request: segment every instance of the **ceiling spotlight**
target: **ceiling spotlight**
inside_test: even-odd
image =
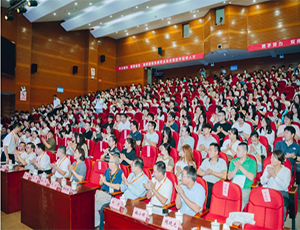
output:
[[[129,31],[127,30],[126,28],[125,32]]]
[[[174,25],[174,28],[177,28],[177,25]]]
[[[91,26],[91,23],[87,24],[90,26]]]
[[[155,32],[156,31],[152,31],[153,35]]]
[[[68,16],[69,15],[72,13],[68,12]]]
[[[146,30],[148,30],[148,27],[146,27]]]
[[[149,7],[150,6],[145,7],[148,9]]]
[[[119,31],[116,31],[116,35],[118,32]]]
[[[4,17],[6,21],[12,21],[14,19],[13,15],[5,15],[5,17]]]
[[[100,22],[100,25],[102,25],[102,22]]]
[[[128,33],[125,34],[128,35]]]
[[[29,7],[36,6],[38,5],[38,2],[35,0],[31,0],[27,2],[27,3]]]
[[[76,5],[77,5],[77,2],[73,3]]]
[[[134,7],[137,8],[138,8],[138,6]]]
[[[196,16],[194,13],[193,17],[195,18]]]
[[[54,16],[56,16],[56,13],[53,13]]]
[[[132,37],[135,38],[135,36]]]
[[[140,25],[137,25],[137,29],[139,26]]]
[[[17,9],[17,13],[26,13],[27,11],[28,10],[24,7],[21,7]]]
[[[112,18],[112,15],[110,15],[110,18]]]
[[[123,15],[120,16],[123,17]]]
[[[169,24],[172,22],[168,21],[168,25]]]
[[[92,3],[89,3],[89,5],[92,5]]]

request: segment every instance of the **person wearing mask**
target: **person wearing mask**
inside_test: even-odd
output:
[[[100,230],[104,229],[104,225],[103,223],[104,219],[103,214],[103,208],[109,205],[110,202],[112,197],[111,193],[119,191],[121,186],[122,180],[122,176],[123,172],[119,167],[119,160],[118,156],[114,155],[112,155],[109,159],[108,163],[109,167],[105,171],[104,175],[100,175],[100,180],[99,184],[101,185],[101,189],[96,191],[95,198],[95,228],[99,226],[99,230]],[[99,213],[99,209],[100,211],[100,216]]]
[[[233,124],[232,128],[236,128],[237,129],[239,134],[245,142],[250,136],[251,132],[251,126],[247,123],[245,121],[245,117],[243,113],[240,112],[236,114],[237,122]]]
[[[131,169],[131,173],[128,175],[127,179],[123,173],[122,175],[122,179],[121,190],[124,194],[125,198],[128,199],[134,200],[138,198],[144,197],[147,191],[143,184],[147,184],[149,183],[149,179],[143,172],[144,163],[142,158],[138,157],[132,161]]]
[[[164,125],[163,130],[166,126],[167,127],[171,128],[172,131],[178,132],[179,127],[178,126],[176,122],[175,121],[176,116],[175,112],[169,112],[168,116],[167,117],[167,123]]]
[[[93,136],[92,139],[96,144],[98,141],[102,141],[103,139],[101,128],[101,124],[98,123],[96,126],[96,131],[93,132]]]
[[[254,156],[256,158],[257,162],[257,172],[262,172],[262,160],[266,158],[267,156],[267,152],[266,147],[259,142],[259,133],[258,135],[257,131],[253,131],[250,136],[251,140],[252,143],[248,146],[249,150],[248,154],[250,154]]]
[[[197,150],[201,151],[202,159],[205,159],[207,155],[209,147],[211,143],[215,143],[217,142],[215,138],[211,135],[212,129],[212,125],[209,123],[205,123],[202,128],[203,132],[202,134],[199,134],[199,137],[197,145]]]
[[[159,138],[158,134],[155,132],[156,124],[155,122],[151,121],[150,121],[148,125],[148,131],[145,135],[144,133],[144,138],[142,146],[144,147],[145,146],[152,146],[156,147],[157,143],[158,145]]]
[[[196,168],[196,164],[194,159],[193,152],[192,148],[188,145],[183,145],[182,148],[182,154],[175,166],[175,174],[177,177],[179,182],[180,180],[181,182],[181,177],[182,171],[185,166],[192,166]]]
[[[14,122],[12,126],[12,131],[5,137],[3,141],[3,145],[4,155],[2,153],[1,160],[2,161],[6,161],[7,165],[8,164],[10,159],[14,165],[15,161],[15,156],[13,152],[15,151],[19,143],[19,139],[18,134],[21,130],[22,126],[22,124],[18,122]]]
[[[136,145],[139,146],[140,146],[142,140],[142,136],[140,132],[137,129],[138,125],[136,121],[134,120],[130,122],[130,128],[131,132],[129,133],[129,137],[131,137],[136,141]]]
[[[228,179],[237,184],[241,187],[242,191],[242,211],[248,202],[251,189],[251,186],[255,177],[256,177],[256,170],[257,168],[255,160],[251,159],[248,155],[247,157],[248,148],[247,144],[242,142],[238,145],[236,154],[237,156],[236,158],[232,159],[229,166]]]
[[[219,145],[216,143],[211,143],[209,147],[209,152],[208,150],[209,157],[204,160],[201,164],[197,171],[198,175],[203,177],[203,178],[207,183],[208,190],[206,207],[209,209],[210,207],[211,198],[213,185],[218,181],[222,179],[226,180],[227,176],[227,171],[228,169],[225,160],[219,157]]]
[[[220,144],[221,146],[223,143],[223,141],[226,135],[228,135],[228,132],[231,128],[231,124],[228,122],[226,122],[226,112],[222,110],[217,114],[218,121],[214,126],[212,132],[213,130],[213,133],[218,135],[219,136]]]
[[[45,145],[41,143],[40,143],[36,145],[36,154],[38,155],[36,161],[34,160],[29,160],[30,163],[38,170],[38,174],[40,174],[44,172],[48,174],[50,174],[51,173],[50,158],[46,152],[45,154]]]
[[[192,166],[185,166],[182,173],[182,177],[181,184],[175,185],[176,190],[177,194],[175,202],[176,204],[176,208],[180,210],[181,213],[188,215],[193,216],[203,210],[204,203],[206,198],[204,188],[200,184],[196,182],[197,174],[196,169]]]
[[[92,139],[93,135],[93,132],[92,134],[90,123],[86,122],[85,125],[85,131],[83,133],[85,139]]]
[[[232,128],[228,133],[229,137],[223,144],[221,150],[223,152],[227,155],[229,161],[231,161],[233,157],[235,157],[237,150],[238,145],[240,144],[238,130],[236,128]]]
[[[173,172],[174,165],[174,161],[172,157],[170,155],[171,150],[171,146],[167,143],[165,143],[160,146],[161,155],[157,158],[157,161],[163,161],[165,163],[166,167],[166,171],[171,172]]]
[[[172,132],[170,127],[165,127],[163,130],[163,137],[161,141],[161,144],[160,145],[167,143],[171,146],[169,147],[176,148],[176,143],[172,135]]]
[[[120,164],[125,165],[131,165],[133,161],[137,156],[136,153],[136,143],[134,139],[128,136],[125,142],[124,149],[121,151],[120,156]]]
[[[46,150],[45,148],[46,151],[51,151],[53,154],[56,150],[56,142],[54,138],[53,139],[54,135],[54,133],[51,129],[47,134],[48,140],[46,138],[42,138],[42,141],[45,146]]]
[[[179,156],[183,155],[182,154],[182,146],[185,145],[189,145],[193,150],[195,143],[195,141],[193,137],[191,137],[191,132],[189,126],[183,126],[181,129],[181,137],[179,138],[178,147],[177,149],[179,153]]]
[[[85,159],[85,154],[83,149],[81,148],[77,148],[74,153],[74,156],[75,162],[73,162],[73,165],[68,165],[70,180],[71,181],[79,182],[84,180],[86,176],[87,166],[86,168]]]
[[[50,165],[52,169],[52,173],[57,177],[55,178],[69,177],[69,173],[68,166],[71,164],[69,158],[67,158],[66,153],[66,147],[62,145],[58,147],[57,154],[58,159],[56,163]]]
[[[129,130],[130,128],[130,123],[127,119],[127,117],[125,113],[122,113],[121,116],[121,121],[118,125],[118,129],[120,133],[121,131],[126,129]]]
[[[114,136],[110,136],[109,141],[108,140],[109,147],[108,149],[104,149],[104,153],[101,157],[101,160],[104,160],[105,162],[109,162],[110,157],[113,155],[117,156],[119,159],[120,155],[120,152],[116,145],[117,143],[117,138]]]
[[[144,186],[147,190],[147,198],[152,200],[149,202],[153,205],[159,206],[161,207],[169,203],[171,198],[173,187],[172,182],[167,178],[166,173],[166,166],[164,162],[160,161],[156,162],[153,169],[153,173],[154,177],[152,179],[149,183],[145,183],[143,184]]]
[[[275,145],[275,150],[280,150],[285,154],[285,158],[290,160],[290,161],[292,168],[292,175],[294,175],[295,171],[295,162],[300,161],[300,147],[295,141],[294,143],[294,139],[296,131],[294,127],[292,126],[286,126],[284,130],[284,140],[277,142],[276,147]]]
[[[265,187],[277,190],[278,191],[282,194],[284,202],[284,216],[286,216],[286,211],[289,206],[289,197],[288,188],[290,184],[291,177],[291,173],[290,169],[286,168],[284,165],[285,160],[285,156],[283,152],[280,150],[276,150],[272,153],[271,158],[271,164],[267,165],[260,179],[261,184]]]
[[[23,159],[20,154],[15,154],[16,160],[18,162],[22,165],[25,166],[25,169],[29,169],[31,174],[33,173],[34,167],[31,163],[30,161],[35,161],[36,159],[36,155],[34,151],[35,151],[35,145],[33,143],[29,142],[26,146],[26,157],[27,158]]]

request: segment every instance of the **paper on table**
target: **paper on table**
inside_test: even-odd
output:
[[[243,191],[243,189],[245,183],[246,177],[243,175],[235,175],[232,181],[234,183],[240,186],[240,187]]]

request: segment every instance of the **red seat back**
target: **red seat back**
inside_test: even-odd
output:
[[[107,142],[103,141],[98,141],[96,145],[96,146],[94,154],[94,160],[99,159],[100,159],[104,151],[105,148],[106,150],[109,146]]]
[[[176,132],[172,131],[172,136],[175,142],[175,144],[176,148],[177,148],[179,140],[179,134]]]
[[[78,130],[79,133],[81,134],[85,132],[85,128],[81,127],[79,127]]]
[[[127,178],[129,174],[129,170],[128,167],[122,164],[119,165],[120,168],[123,172],[125,177]]]
[[[161,131],[163,128],[165,124],[166,123],[162,120],[155,120],[156,123],[160,132],[161,132]]]
[[[94,155],[95,147],[95,142],[92,140],[86,139],[86,141],[85,141],[87,145],[88,149],[88,156],[93,156]]]
[[[134,119],[138,121],[139,122],[142,120],[143,114],[142,112],[137,112],[134,117]]]
[[[159,139],[157,145],[157,149],[159,147],[162,140],[162,133],[160,131],[156,131],[156,132],[158,135]]]
[[[157,154],[158,156],[157,149],[153,146],[145,146],[142,148],[141,155],[142,160],[143,158],[144,163],[144,167],[147,168],[153,168],[155,163],[157,159]]]
[[[170,150],[171,148],[170,155],[173,159],[174,161],[174,168],[179,158],[179,154],[177,150],[177,149],[171,147]]]
[[[93,168],[92,174],[91,176],[90,183],[97,184],[98,186],[100,179],[100,175],[104,175],[105,172],[108,167],[108,163],[107,163],[103,161],[95,161]]]
[[[75,162],[74,156],[72,155],[67,155],[67,156],[70,161],[72,165],[74,161]]]
[[[71,141],[71,138],[65,138],[63,139],[62,140],[61,145],[64,145],[66,148],[68,145],[68,141]]]
[[[92,163],[91,159],[87,158],[85,158],[86,170],[86,177],[83,179],[86,180],[86,181],[90,179],[92,168]]]
[[[178,184],[178,180],[176,175],[170,172],[166,172],[166,175],[168,179],[172,182],[172,186],[173,186],[171,198],[170,202],[173,203],[171,202],[175,202],[176,197],[177,193],[175,188],[176,187],[174,186]]]
[[[202,160],[202,154],[197,150],[193,150],[193,154],[194,158],[197,168],[198,169],[201,164]]]
[[[216,142],[217,140],[218,145],[220,145],[220,140],[218,135],[216,134],[211,133],[212,137],[215,138]]]
[[[197,176],[196,182],[198,183],[204,188],[205,192],[205,200],[203,205],[203,209],[206,208],[207,198],[208,190],[207,186],[207,182],[201,177]]]
[[[191,135],[194,139],[195,143],[194,141],[194,148],[192,149],[196,150],[198,142],[199,137],[198,134],[197,134],[193,132],[192,131]]]
[[[127,137],[131,131],[132,130],[125,129],[121,131],[120,136],[119,142],[123,145],[125,144],[125,141]]]
[[[152,176],[150,170],[146,168],[143,168],[143,170],[144,174],[149,178],[150,181],[152,178]]]

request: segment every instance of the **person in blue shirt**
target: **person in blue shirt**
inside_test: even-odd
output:
[[[167,123],[164,125],[163,130],[166,127],[170,127],[172,131],[178,132],[178,126],[176,122],[175,123],[176,114],[174,112],[170,112],[167,117]]]
[[[175,200],[176,206],[177,210],[178,209],[184,214],[188,215],[193,216],[203,210],[206,197],[204,188],[200,184],[196,182],[197,174],[196,169],[192,166],[185,166],[182,172],[181,183],[182,184],[175,185],[175,188],[177,192],[176,201]]]
[[[292,167],[292,175],[294,175],[295,169],[295,163],[296,161],[300,161],[300,146],[293,140],[296,132],[295,128],[292,126],[286,126],[284,130],[284,140],[282,141],[277,142],[276,147],[275,145],[275,150],[280,150],[284,153],[286,158],[290,160]]]
[[[130,127],[131,133],[130,131],[129,136],[133,138],[136,142],[136,145],[140,146],[142,140],[142,136],[140,132],[137,129],[138,125],[136,121],[134,120],[130,122]]]

